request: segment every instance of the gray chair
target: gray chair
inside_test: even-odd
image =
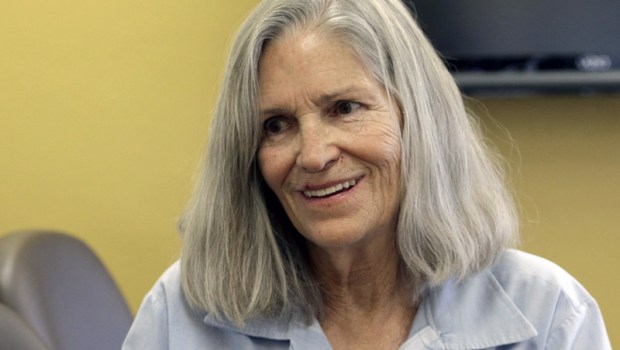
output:
[[[0,350],[49,350],[42,341],[36,332],[22,319],[12,310],[1,304],[0,305]]]
[[[47,346],[52,350],[119,350],[132,322],[132,316],[123,297],[110,275],[95,254],[80,240],[62,233],[41,231],[26,231],[13,233],[0,237],[0,302],[10,308],[35,330]]]

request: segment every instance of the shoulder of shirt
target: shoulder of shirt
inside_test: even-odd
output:
[[[179,285],[180,283],[181,276],[180,261],[178,260],[168,267],[160,277],[156,283],[164,286]]]
[[[182,323],[189,322],[202,324],[207,312],[196,309],[189,305],[185,297],[182,287],[180,261],[175,261],[159,278],[153,287],[147,295],[145,299],[150,299],[154,302],[167,310],[168,317]]]
[[[528,288],[528,293],[533,297],[538,295],[545,294],[549,297],[554,296],[562,299],[576,308],[583,304],[592,302],[593,298],[579,282],[565,270],[556,264],[544,258],[521,251],[511,249],[506,251],[490,269],[490,273],[495,277],[502,287],[511,294],[510,291],[524,288]]]
[[[598,308],[595,301],[581,285],[567,272],[555,264],[545,259],[518,250],[507,250],[488,268],[461,281],[449,281],[432,291],[421,307],[420,328],[427,323],[434,331],[441,348],[477,349],[516,343],[520,343],[527,348],[540,348],[548,345],[548,339],[562,339],[564,330],[570,328],[572,324],[587,317],[596,317]]]
[[[172,265],[168,267],[155,283],[144,299],[146,300],[150,299],[153,302],[165,305],[181,301],[179,298],[182,298],[181,281],[181,275],[180,262],[176,260]]]
[[[278,340],[287,339],[290,325],[285,322],[258,319],[249,322],[242,328],[225,319],[220,319],[205,310],[198,310],[191,307],[187,301],[182,290],[180,261],[176,261],[159,278],[145,299],[149,299],[160,308],[165,308],[168,319],[167,324],[170,329],[170,344],[186,344],[190,342],[209,344],[215,348],[246,348],[240,342],[246,342],[248,336]],[[170,348],[187,348],[179,346]]]

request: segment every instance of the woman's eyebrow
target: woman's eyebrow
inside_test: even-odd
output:
[[[285,108],[278,107],[274,107],[274,108],[261,109],[259,112],[259,117],[262,118],[266,118],[272,116],[282,115],[286,115],[290,114],[290,110],[289,110]]]
[[[344,97],[347,98],[354,97],[367,99],[371,99],[374,95],[371,90],[364,86],[345,86],[345,87],[326,93],[321,94],[313,103],[318,106],[324,106],[329,104]],[[269,107],[259,110],[259,117],[264,118],[276,115],[284,115],[295,114],[295,111],[292,111],[288,108],[275,106],[277,107]]]
[[[327,104],[339,99],[343,96],[354,94],[359,94],[364,97],[371,96],[368,89],[364,87],[356,86],[348,86],[326,94],[321,94],[317,102],[321,105]]]

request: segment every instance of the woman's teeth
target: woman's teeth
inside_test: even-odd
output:
[[[324,197],[349,188],[356,184],[356,180],[350,180],[324,189],[309,191],[303,191],[304,195],[311,198]]]

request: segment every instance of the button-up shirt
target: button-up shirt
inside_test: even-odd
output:
[[[400,350],[436,349],[584,349],[595,350],[611,348],[600,311],[595,301],[581,285],[566,272],[551,262],[520,251],[507,250],[493,266],[461,281],[451,280],[431,290],[422,301],[415,317],[407,340],[401,345]],[[310,324],[269,319],[249,321],[242,329],[229,322],[217,319],[207,312],[194,310],[187,304],[181,288],[179,263],[177,262],[166,271],[145,298],[121,350],[256,349],[328,350],[332,348],[317,319]]]

